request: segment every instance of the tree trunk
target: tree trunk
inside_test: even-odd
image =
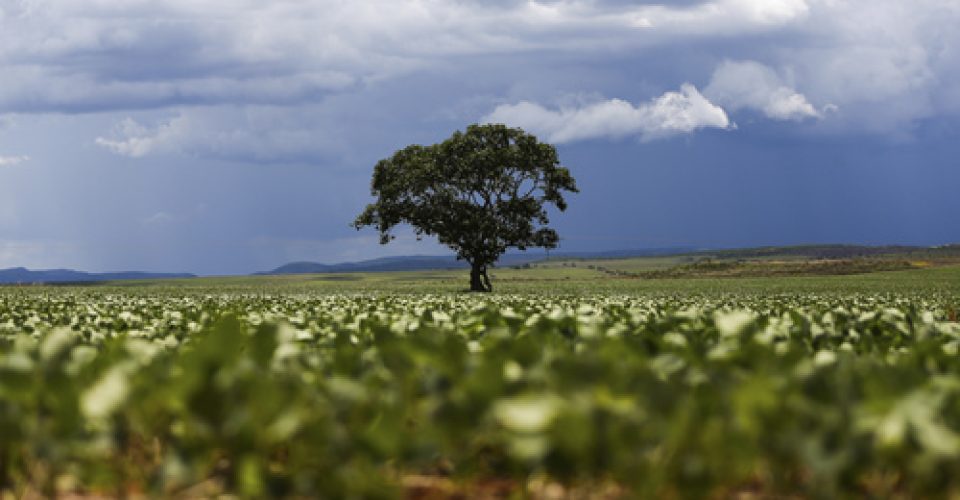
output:
[[[488,292],[492,290],[489,280],[486,273],[486,266],[476,263],[471,263],[470,286],[470,292]]]

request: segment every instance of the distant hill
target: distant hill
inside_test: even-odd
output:
[[[307,274],[363,272],[407,271],[439,270],[446,269],[467,269],[467,262],[456,260],[455,256],[399,256],[333,264],[326,264],[311,262],[292,262],[266,272],[254,273],[260,275]],[[497,267],[509,267],[547,260],[582,258],[586,259],[617,258],[670,255],[691,252],[691,248],[665,248],[661,249],[626,250],[595,252],[583,252],[517,253],[506,254],[497,262]]]
[[[39,270],[31,270],[21,267],[0,270],[0,284],[11,284],[58,283],[83,283],[138,279],[163,279],[196,277],[192,274],[179,273],[116,272],[112,273],[91,273],[67,269]]]

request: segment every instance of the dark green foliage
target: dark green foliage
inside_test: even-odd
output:
[[[568,491],[614,491],[627,498],[728,498],[744,496],[799,498],[928,498],[960,495],[960,326],[955,317],[956,294],[842,296],[823,294],[676,296],[279,295],[202,293],[178,296],[86,292],[41,294],[10,290],[0,297],[0,497],[85,496],[213,497],[223,494],[252,498],[413,498],[414,483],[426,497],[484,497],[484,486],[498,481],[518,496],[536,496],[537,481]]]
[[[577,192],[575,181],[566,168],[560,166],[556,149],[519,129],[498,125],[470,125],[465,132],[458,131],[441,143],[429,146],[413,145],[396,152],[391,158],[381,160],[375,167],[370,191],[377,198],[355,220],[354,227],[374,226],[380,233],[381,244],[392,240],[391,229],[400,224],[410,224],[418,235],[436,236],[439,242],[453,249],[459,258],[471,263],[471,289],[476,291],[492,289],[485,271],[509,248],[524,250],[532,247],[555,248],[559,240],[557,232],[549,227],[547,204],[563,211],[567,206],[562,192]]]

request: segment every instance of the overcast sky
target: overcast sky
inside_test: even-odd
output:
[[[566,251],[682,246],[719,247],[827,242],[936,245],[960,239],[960,0],[692,0],[655,3],[620,0],[419,0],[0,0],[0,267],[170,271],[216,274],[261,271],[295,260],[334,262],[388,255],[444,253],[438,245],[406,236],[380,247],[373,230],[356,232],[348,224],[369,200],[369,179],[375,162],[409,143],[434,143],[474,122],[500,122],[522,127],[555,144],[581,187],[567,211],[552,218]]]

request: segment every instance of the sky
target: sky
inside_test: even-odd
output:
[[[661,3],[619,0],[0,0],[0,267],[60,268],[236,274],[267,270],[291,261],[343,262],[389,255],[444,254],[446,249],[403,230],[391,244],[382,247],[373,228],[357,232],[349,224],[371,199],[369,187],[373,164],[408,144],[433,144],[473,123],[507,123],[554,144],[582,191],[551,222],[561,235],[560,250],[577,251],[678,247],[708,248],[820,243],[937,245],[960,241],[960,0],[686,0]]]

